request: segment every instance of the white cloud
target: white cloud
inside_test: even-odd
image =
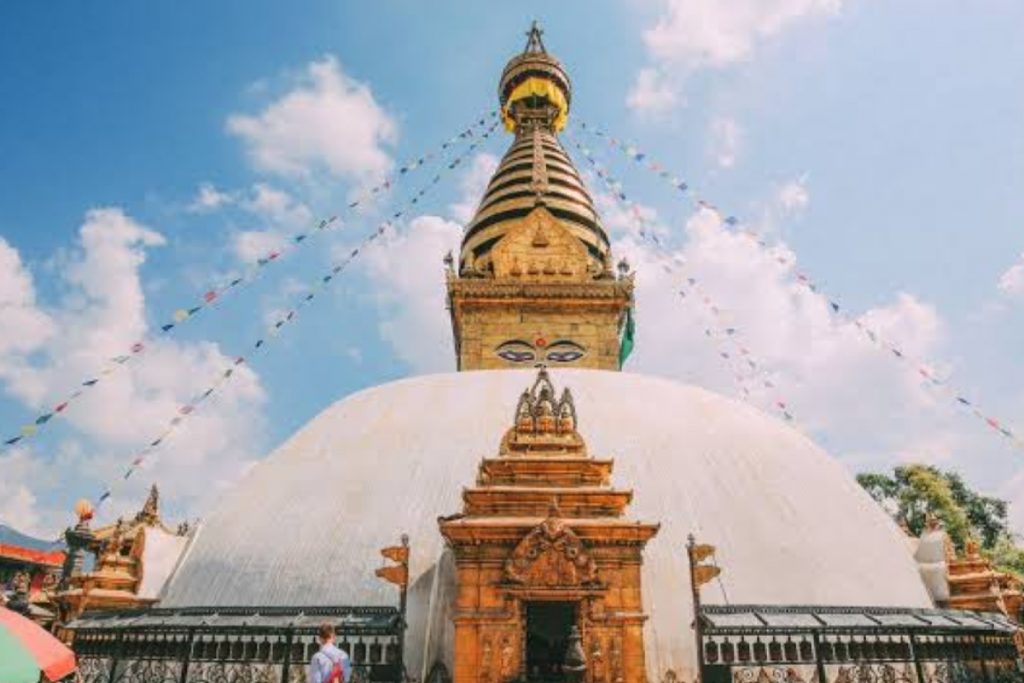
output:
[[[1008,517],[1011,529],[1020,534],[1024,528],[1024,469],[1019,469],[1015,475],[1004,481],[995,495],[1010,502]]]
[[[80,250],[65,263],[65,278],[84,298],[69,315],[93,328],[89,341],[93,348],[107,350],[113,355],[115,345],[127,346],[124,334],[140,335],[145,329],[144,293],[137,272],[145,260],[145,248],[163,246],[166,242],[161,235],[141,225],[116,208],[101,208],[88,211],[79,232]]]
[[[235,232],[232,236],[232,249],[238,259],[246,263],[251,263],[275,251],[280,251],[287,245],[288,235],[310,225],[313,220],[313,213],[307,206],[284,191],[264,183],[257,183],[252,188],[249,194],[240,199],[238,203],[243,210],[267,223],[268,227],[257,230],[243,230]]]
[[[18,294],[23,312],[44,331],[24,338],[22,345],[0,347],[0,367],[9,370],[1,375],[7,393],[35,411],[65,398],[83,379],[92,377],[113,358],[147,337],[146,304],[140,273],[148,249],[164,245],[164,238],[114,207],[88,211],[76,244],[58,258],[65,293],[55,306],[44,308],[36,302],[31,275],[22,268],[4,279],[8,290]],[[88,454],[88,466],[56,467],[49,461],[44,477],[10,478],[0,496],[15,501],[0,510],[14,527],[35,528],[44,520],[66,519],[66,511],[40,505],[34,492],[42,485],[61,486],[80,495],[94,495],[99,485],[120,475],[135,450],[154,438],[169,422],[178,408],[202,392],[233,362],[211,342],[179,343],[162,338],[148,341],[145,353],[101,380],[61,415],[75,429],[71,451]],[[197,503],[215,495],[210,482],[231,481],[248,460],[259,453],[262,419],[258,408],[264,398],[257,376],[245,366],[238,366],[232,379],[165,442],[130,485],[112,500],[111,511],[136,507],[149,481],[160,481],[169,500]],[[28,472],[25,459],[39,466],[47,460],[30,440],[18,455],[21,473]],[[10,261],[12,249],[4,243],[0,256]]]
[[[675,107],[679,101],[679,96],[674,87],[666,81],[662,73],[657,69],[648,67],[641,69],[627,97],[627,105],[631,108],[654,116],[663,115]]]
[[[641,229],[652,233],[660,238],[667,238],[670,230],[661,220],[656,210],[651,207],[640,204],[631,204],[628,208],[622,201],[605,191],[601,191],[592,193],[597,210],[602,219],[602,223],[613,239],[628,236],[636,241],[642,240]],[[593,174],[588,178],[593,181]],[[636,219],[638,212],[640,219]]]
[[[63,306],[56,311],[47,311],[36,305],[31,275],[17,264],[21,263],[16,252],[4,243],[6,259],[13,264],[12,275],[6,279],[6,285],[21,301],[14,309],[31,322],[36,334],[20,335],[19,346],[8,346],[0,359],[0,368],[6,368],[7,392],[30,405],[37,406],[51,388],[50,380],[38,368],[27,362],[32,352],[58,350],[71,356],[82,356],[101,349],[108,357],[121,352],[136,340],[125,338],[144,329],[143,293],[138,278],[125,277],[126,273],[134,273],[144,260],[143,247],[163,245],[163,237],[133,221],[117,208],[102,208],[88,211],[79,232],[78,250],[59,259],[63,277],[71,289]],[[63,331],[70,326],[76,331],[76,335],[54,334],[57,329]]]
[[[0,453],[0,470],[4,475],[0,480],[0,522],[5,522],[26,534],[43,536],[48,533],[53,534],[53,528],[46,529],[38,508],[37,499],[30,487],[47,475],[38,462],[29,457],[26,449],[16,448],[4,453]]]
[[[290,234],[310,226],[314,218],[313,213],[307,205],[288,192],[265,182],[257,182],[248,189],[232,191],[220,190],[210,183],[201,183],[193,200],[187,207],[192,213],[207,213],[228,207],[235,207],[249,217],[254,217],[265,225],[260,228],[237,230],[230,235],[230,247],[236,258],[245,263],[251,263],[285,247]]]
[[[18,252],[0,236],[0,310],[4,311],[0,319],[0,378],[9,378],[19,374],[24,362],[23,356],[43,344],[55,334],[56,328],[52,319],[37,307],[34,287],[31,275],[24,266]]]
[[[203,182],[198,186],[196,194],[191,203],[187,207],[189,211],[196,213],[208,213],[229,205],[234,202],[234,197],[229,193],[219,190],[211,183],[207,182]]]
[[[243,140],[249,159],[257,169],[293,177],[308,177],[318,172],[326,172],[335,177],[363,181],[368,174],[380,175],[390,168],[392,160],[385,147],[397,139],[397,123],[377,102],[369,86],[353,79],[344,73],[336,58],[329,55],[318,61],[311,62],[289,91],[256,115],[236,114],[228,117],[227,130]]]
[[[466,224],[471,220],[483,196],[487,186],[497,167],[499,162],[498,158],[488,153],[479,153],[474,156],[467,169],[461,176],[459,181],[460,199],[449,207],[451,214],[456,221]]]
[[[795,23],[813,17],[838,13],[843,0],[734,0],[730,2],[719,2],[715,0],[668,0],[667,10],[654,27],[645,32],[644,41],[652,56],[659,60],[682,63],[694,66],[723,66],[749,58],[758,41],[773,37]]]
[[[421,216],[412,220],[402,234],[389,234],[377,243],[381,246],[365,251],[363,264],[381,308],[381,337],[390,344],[398,357],[417,373],[452,371],[455,365],[450,324],[445,306],[445,273],[442,260],[448,251],[457,252],[462,234],[461,226],[436,216]]]
[[[237,258],[244,263],[253,263],[273,252],[282,250],[286,245],[286,237],[276,230],[247,230],[234,233],[231,239],[231,248]]]
[[[249,211],[266,219],[279,226],[290,228],[298,228],[308,225],[312,220],[312,213],[309,208],[286,192],[263,183],[258,183],[253,186],[251,198],[245,200],[244,207]]]
[[[748,59],[759,44],[808,19],[833,15],[841,9],[842,0],[677,0],[666,0],[664,11],[655,24],[644,33],[644,42],[652,63],[640,70],[628,99],[629,106],[640,111],[657,111],[678,95],[678,90],[684,80],[695,71],[706,68],[722,68]]]
[[[732,168],[735,164],[739,153],[743,132],[737,121],[728,117],[717,117],[711,121],[710,139],[710,152],[716,164],[722,168]]]
[[[1000,277],[998,287],[1003,293],[1011,295],[1024,295],[1024,254],[1021,255],[1017,262],[1006,270]]]
[[[783,243],[767,250],[748,238],[725,230],[711,211],[699,211],[686,224],[687,243],[670,255],[685,266],[669,274],[665,258],[629,234],[614,243],[615,254],[627,257],[637,270],[637,347],[628,369],[673,377],[729,395],[740,395],[735,374],[750,391],[753,403],[776,415],[775,400],[786,401],[801,428],[826,440],[851,467],[871,467],[891,463],[894,453],[936,458],[937,443],[955,443],[958,434],[950,434],[948,403],[923,388],[911,365],[903,367],[867,340],[851,322],[843,322],[830,313],[827,300],[797,284],[794,279],[795,257]],[[926,358],[940,351],[946,329],[934,308],[905,293],[866,313],[861,319],[886,337],[898,341],[907,354]],[[687,276],[696,278],[701,287],[683,299],[677,292]],[[701,292],[711,297],[711,304],[701,303]],[[724,334],[725,328],[735,328],[734,335]],[[776,388],[763,386],[767,378]],[[718,333],[709,339],[704,330]],[[755,361],[756,373],[746,362]],[[724,350],[731,358],[720,358]]]
[[[780,189],[778,195],[778,201],[782,209],[789,213],[796,213],[806,208],[810,201],[810,194],[806,185],[806,178],[802,177],[800,178],[786,182]]]
[[[806,174],[783,182],[775,187],[773,193],[762,201],[760,206],[761,214],[754,222],[759,232],[763,235],[776,238],[785,232],[785,228],[797,218],[801,216],[811,201],[811,194],[808,186]]]

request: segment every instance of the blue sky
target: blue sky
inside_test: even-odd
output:
[[[1024,7],[1010,0],[985,2],[967,12],[953,1],[801,0],[667,0],[661,2],[413,3],[272,2],[67,4],[5,3],[0,10],[0,150],[0,266],[0,424],[12,433],[140,338],[151,348],[33,439],[0,454],[0,521],[44,534],[66,523],[74,499],[97,496],[184,403],[257,338],[338,257],[435,172],[412,174],[377,206],[342,216],[343,228],[312,241],[166,339],[158,331],[171,312],[245,269],[247,261],[340,208],[404,161],[419,156],[495,106],[497,77],[534,17],[542,21],[547,47],[564,61],[574,81],[573,120],[597,124],[637,145],[721,206],[749,220],[798,265],[783,268],[688,205],[656,178],[577,128],[572,133],[621,179],[625,190],[696,273],[723,317],[673,295],[675,285],[596,178],[589,178],[617,246],[637,266],[639,343],[631,370],[674,376],[733,396],[745,385],[766,411],[782,395],[803,429],[854,470],[919,459],[962,470],[980,487],[1024,504],[1021,453],[837,318],[795,282],[794,273],[805,270],[842,304],[1020,432],[1024,432],[1024,227],[1024,91],[1024,47],[1017,38]],[[332,401],[357,389],[413,373],[451,370],[440,263],[509,138],[495,134],[426,197],[415,220],[401,224],[310,306],[214,400],[196,412],[111,501],[109,514],[136,507],[150,481],[161,481],[172,515],[197,515],[247,467]],[[759,366],[738,381],[705,330],[736,329]]]

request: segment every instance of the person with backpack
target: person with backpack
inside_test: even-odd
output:
[[[335,630],[333,624],[325,623],[319,627],[318,638],[321,644],[321,648],[311,659],[308,671],[308,683],[350,683],[352,674],[352,667],[349,655],[334,644],[335,636]]]

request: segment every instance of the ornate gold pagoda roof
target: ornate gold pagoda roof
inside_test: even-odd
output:
[[[493,534],[515,536],[552,516],[552,508],[583,536],[595,540],[612,538],[642,544],[655,535],[659,526],[625,519],[625,510],[632,500],[632,490],[615,488],[609,483],[613,461],[593,459],[577,428],[578,420],[574,400],[568,388],[558,395],[546,369],[541,368],[531,388],[522,393],[515,411],[513,424],[504,434],[497,457],[486,458],[480,463],[476,485],[463,489],[463,514],[442,520],[441,529],[450,540],[480,533],[485,526]]]
[[[492,274],[491,250],[511,228],[538,207],[543,206],[585,246],[590,270],[595,278],[610,271],[610,251],[608,238],[588,193],[572,161],[559,142],[556,134],[565,124],[571,99],[571,87],[567,74],[559,61],[545,51],[539,30],[535,25],[531,30],[525,51],[510,60],[501,77],[499,95],[502,113],[508,129],[516,136],[494,174],[473,218],[466,228],[461,249],[460,273],[465,276],[486,276]]]

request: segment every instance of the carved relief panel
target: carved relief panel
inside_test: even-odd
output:
[[[569,229],[543,207],[537,207],[517,224],[509,228],[506,234],[491,252],[495,278],[511,278],[527,281],[559,281],[582,282],[593,277],[593,273],[588,273],[590,262],[586,249],[580,240],[573,236]]]
[[[574,532],[559,518],[552,516],[545,520],[522,540],[505,563],[505,578],[511,583],[549,588],[562,587],[597,586],[599,582],[596,564]]]

